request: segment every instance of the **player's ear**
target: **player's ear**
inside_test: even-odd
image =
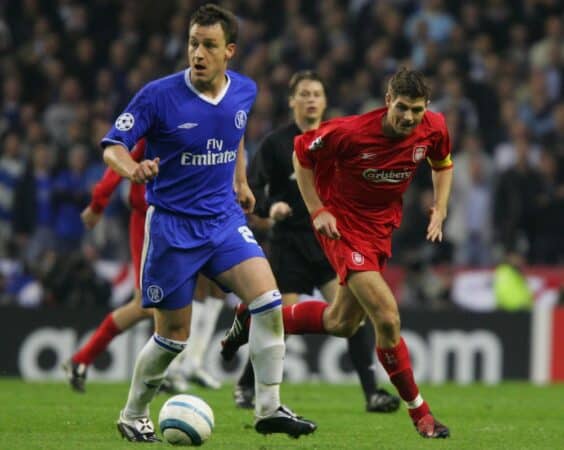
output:
[[[290,109],[293,109],[295,106],[295,97],[292,95],[288,97],[288,104]]]
[[[388,90],[385,95],[385,103],[387,107],[389,107],[392,101],[392,96],[390,92]]]
[[[236,49],[236,44],[234,43],[230,43],[226,45],[226,52],[225,50],[226,59],[229,61],[235,55]]]

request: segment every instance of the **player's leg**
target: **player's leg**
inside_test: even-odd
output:
[[[400,318],[396,301],[388,285],[379,272],[371,271],[364,272],[351,272],[348,278],[348,287],[362,305],[367,312],[376,329],[377,351],[379,359],[389,375],[400,396],[405,402],[412,420],[420,434],[425,437],[448,437],[449,433],[448,428],[436,421],[430,413],[429,405],[424,401],[414,380],[407,347],[400,334]]]
[[[288,306],[297,303],[299,299],[299,292],[310,292],[313,288],[313,283],[306,280],[309,276],[305,267],[301,253],[297,252],[294,245],[290,245],[285,241],[273,240],[271,244],[269,257],[269,261],[279,289],[281,293],[283,306]],[[236,406],[245,409],[254,409],[254,386],[255,382],[254,373],[251,361],[249,358],[235,386],[233,395]]]
[[[144,319],[152,317],[153,313],[152,309],[146,309],[142,307],[139,287],[141,256],[144,236],[145,216],[144,212],[133,210],[130,215],[129,228],[129,246],[134,271],[135,287],[134,295],[131,301],[108,314],[85,345],[81,347],[63,367],[67,373],[71,386],[75,391],[84,392],[84,388],[88,366],[93,362],[96,357],[104,351],[115,337]]]
[[[213,336],[219,315],[224,304],[225,293],[214,283],[202,275],[198,275],[192,310],[192,329],[191,336],[184,351],[174,360],[169,369],[169,376],[181,377],[207,388],[216,389],[221,388],[221,383],[204,369],[203,364],[205,353]]]
[[[351,337],[347,338],[348,352],[354,368],[358,375],[366,402],[366,410],[369,412],[390,412],[397,411],[400,405],[400,401],[398,397],[389,393],[385,390],[377,387],[374,364],[375,340],[373,328],[370,321],[365,320]],[[338,284],[337,278],[333,278],[321,286],[320,289],[325,299],[331,301],[336,295]]]
[[[158,440],[154,432],[154,427],[149,415],[149,404],[157,393],[164,378],[169,365],[176,356],[184,350],[190,331],[191,304],[178,309],[156,309],[154,314],[155,320],[155,331],[137,357],[127,401],[118,421],[118,429],[124,438],[133,441],[152,442]]]
[[[254,409],[254,398],[255,394],[254,389],[254,385],[255,381],[253,367],[250,358],[249,358],[246,363],[242,372],[238,379],[234,389],[233,395],[236,406],[243,409]],[[284,306],[290,306],[298,302],[299,298],[299,293],[282,293],[282,302]]]
[[[187,372],[188,376],[188,380],[205,387],[216,389],[221,388],[221,383],[205,370],[203,362],[205,354],[208,349],[215,330],[220,313],[224,305],[226,295],[224,291],[220,288],[212,281],[205,277],[202,277],[202,282],[206,287],[206,294],[203,301],[199,320],[196,322],[193,318],[193,326],[197,327],[197,332],[193,333],[188,345],[190,349],[188,361],[189,365]]]
[[[313,432],[317,427],[314,423],[299,417],[281,405],[279,389],[283,373],[283,361],[285,350],[283,325],[281,311],[281,297],[277,289],[273,274],[268,263],[264,257],[253,257],[243,261],[217,276],[220,283],[230,288],[246,303],[253,318],[250,325],[249,336],[249,349],[256,377],[255,385],[256,399],[255,412],[256,416],[255,429],[261,433],[285,433],[295,437]]]
[[[351,337],[356,331],[366,314],[352,293],[344,286],[339,286],[334,301],[330,304],[324,301],[312,300],[284,306],[282,308],[283,325],[285,334],[329,334],[341,337]],[[228,361],[234,357],[240,347],[248,342],[249,336],[249,328],[252,323],[250,319],[251,315],[246,305],[242,302],[237,308],[233,324],[222,342],[221,356]]]
[[[130,302],[108,314],[106,316],[85,344],[73,354],[70,360],[67,361],[62,365],[67,374],[71,387],[78,392],[85,392],[85,384],[88,366],[102,353],[104,352],[114,338],[143,319],[152,317],[152,309],[141,309],[139,292],[137,289],[134,296]]]
[[[143,307],[154,307],[155,331],[137,356],[126,405],[120,414],[117,426],[122,436],[130,441],[145,442],[153,442],[159,440],[155,434],[153,424],[149,416],[149,403],[158,391],[170,363],[185,347],[190,332],[191,302],[195,287],[196,275],[201,267],[196,263],[209,255],[195,244],[193,252],[178,251],[175,244],[180,240],[188,242],[192,239],[185,220],[150,207],[148,211],[140,270],[142,277],[140,281]],[[183,267],[182,271],[170,270],[170,267]],[[173,243],[167,239],[175,239]],[[185,233],[180,235],[179,230]]]

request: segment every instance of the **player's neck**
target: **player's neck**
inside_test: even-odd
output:
[[[301,119],[295,118],[295,122],[298,128],[304,133],[308,131],[313,130],[318,128],[321,122],[321,119],[313,121],[310,121],[306,119]]]
[[[212,80],[208,82],[204,81],[194,81],[191,79],[190,81],[192,85],[199,93],[211,98],[211,99],[215,99],[223,90],[228,82],[227,77],[224,73],[222,76],[218,76],[217,79]]]

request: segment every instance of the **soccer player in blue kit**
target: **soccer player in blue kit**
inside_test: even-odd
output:
[[[184,348],[190,332],[191,301],[197,275],[199,271],[234,292],[247,304],[252,315],[249,343],[256,379],[255,430],[261,434],[284,433],[296,438],[316,430],[315,423],[298,416],[280,403],[279,386],[282,380],[285,347],[281,310],[281,298],[270,267],[246,222],[244,212],[252,211],[255,200],[246,180],[243,137],[248,115],[256,96],[256,84],[251,80],[226,68],[235,53],[238,23],[231,12],[211,4],[205,4],[191,17],[188,40],[189,69],[149,83],[139,91],[102,141],[105,162],[116,172],[136,183],[146,183],[148,204],[141,272],[142,306],[155,308],[155,331],[137,357],[127,402],[120,414],[117,426],[122,436],[130,441],[158,442],[149,413],[149,404],[155,395],[170,363]],[[146,159],[137,164],[130,156],[129,151],[141,137],[147,138]]]

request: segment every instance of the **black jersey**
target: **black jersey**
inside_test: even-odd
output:
[[[294,137],[302,133],[296,124],[292,122],[271,132],[261,143],[249,168],[249,184],[257,199],[256,212],[260,217],[268,217],[271,205],[277,202],[286,202],[292,209],[292,215],[281,221],[276,222],[273,229],[273,236],[274,240],[287,232],[300,231],[312,232],[310,217],[299,190],[292,163],[293,145]]]

